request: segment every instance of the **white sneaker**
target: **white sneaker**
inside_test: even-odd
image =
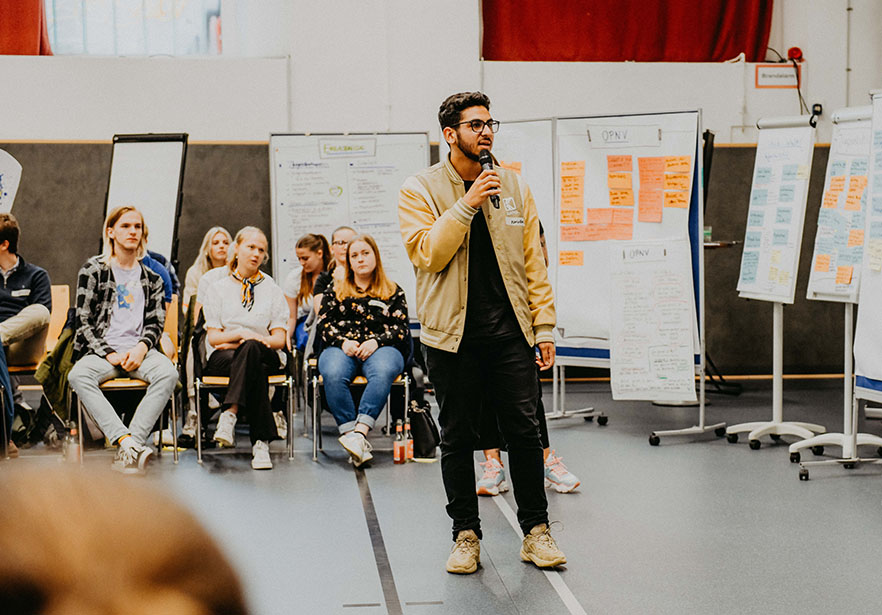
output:
[[[125,474],[137,474],[146,473],[148,463],[152,460],[153,451],[148,447],[137,445],[130,436],[120,441],[115,460],[112,462],[112,469]]]
[[[181,433],[191,438],[195,438],[197,425],[197,415],[195,410],[189,410],[183,427]]]
[[[228,410],[221,413],[218,420],[218,426],[212,439],[222,447],[235,447],[235,427],[237,420],[237,415]]]
[[[172,433],[170,428],[167,428],[162,431],[161,436],[161,442],[162,446],[173,446],[175,443],[173,438]],[[153,440],[154,446],[160,446],[160,432],[153,432]]]
[[[288,435],[288,425],[285,417],[285,413],[281,411],[273,412],[276,427],[279,438],[283,439],[287,439]]]
[[[374,458],[371,452],[372,447],[364,435],[355,431],[340,436],[338,440],[345,450],[350,454],[353,464],[358,467]]]
[[[251,465],[254,470],[265,470],[272,469],[273,465],[270,457],[268,443],[265,441],[258,441],[253,445],[252,452],[252,458]]]

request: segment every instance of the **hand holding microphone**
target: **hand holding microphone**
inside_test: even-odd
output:
[[[470,206],[478,210],[488,197],[495,208],[499,209],[499,197],[500,183],[498,175],[496,171],[493,167],[492,157],[487,149],[482,149],[479,154],[479,161],[483,170],[464,197],[464,201]]]

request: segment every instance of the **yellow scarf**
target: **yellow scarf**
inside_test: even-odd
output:
[[[265,276],[259,271],[254,275],[248,278],[243,278],[236,269],[231,273],[234,278],[242,283],[241,297],[242,305],[245,309],[249,311],[252,309],[254,301],[254,287],[260,283],[265,279]]]

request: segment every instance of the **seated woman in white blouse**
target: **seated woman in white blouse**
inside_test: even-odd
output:
[[[239,411],[244,410],[248,416],[252,446],[252,469],[272,469],[268,446],[269,441],[278,438],[268,392],[268,376],[279,372],[283,364],[288,310],[284,294],[276,283],[259,269],[267,260],[267,239],[262,231],[254,227],[246,227],[237,232],[228,274],[208,287],[203,308],[210,354],[204,374],[229,376],[230,380],[214,439],[222,446],[235,446],[235,427]]]

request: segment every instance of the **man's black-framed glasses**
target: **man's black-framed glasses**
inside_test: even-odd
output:
[[[460,122],[452,126],[455,127],[465,124],[469,125],[470,129],[475,133],[479,134],[483,132],[485,126],[489,128],[491,133],[496,133],[500,126],[500,122],[492,119],[485,121],[478,119],[472,119],[474,120]]]

